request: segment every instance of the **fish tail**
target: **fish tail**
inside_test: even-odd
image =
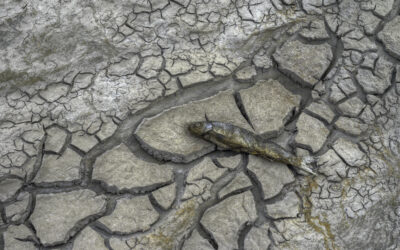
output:
[[[303,156],[301,163],[299,167],[300,169],[312,175],[316,175],[316,173],[309,167],[311,163],[315,162],[316,160],[316,158],[311,156],[305,156],[304,158]]]

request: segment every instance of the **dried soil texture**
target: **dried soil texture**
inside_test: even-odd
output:
[[[27,249],[144,249],[148,250],[191,249],[400,249],[400,0],[240,0],[236,1],[168,0],[44,0],[1,0],[0,9],[0,249],[12,250]],[[311,155],[318,160],[311,166],[318,176],[309,176],[288,165],[226,150],[191,135],[187,129],[189,123],[205,119],[230,123],[249,130],[299,156]]]

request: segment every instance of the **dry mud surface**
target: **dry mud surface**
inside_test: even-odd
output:
[[[394,0],[127,0],[63,0],[27,1],[2,0],[0,7],[0,249],[13,250],[24,249],[137,249],[222,250],[245,249],[400,249],[400,1]],[[227,122],[247,129],[277,143],[298,156],[311,155],[318,159],[312,167],[318,176],[308,176],[286,165],[243,154],[219,150],[214,145],[188,134],[187,123],[206,119]]]

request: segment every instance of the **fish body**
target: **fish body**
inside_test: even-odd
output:
[[[190,124],[188,128],[191,133],[213,143],[222,148],[232,150],[238,152],[243,152],[259,156],[271,160],[277,161],[294,166],[314,175],[315,174],[307,165],[313,161],[312,157],[297,157],[275,143],[264,141],[257,135],[248,130],[226,123],[214,121],[205,121],[201,122],[197,122]]]

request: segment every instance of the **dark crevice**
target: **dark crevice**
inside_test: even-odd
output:
[[[383,96],[384,97],[391,91],[392,91],[393,88],[396,88],[396,74],[399,73],[400,75],[400,72],[397,72],[397,68],[395,66],[397,65],[394,65],[394,68],[390,77],[390,81],[391,85],[381,94],[382,98],[383,99],[384,99]]]
[[[111,247],[111,244],[109,238],[105,238],[107,239],[104,239],[104,245],[105,245],[107,249],[112,250],[114,249]]]
[[[301,113],[302,110],[313,100],[311,96],[311,92],[309,88],[305,88],[300,85],[280,71],[274,68],[272,68],[261,75],[262,80],[263,79],[273,79],[279,81],[280,84],[286,89],[292,93],[301,96],[301,101],[299,106],[286,122],[285,126],[290,124],[294,122],[298,117]]]
[[[244,247],[245,239],[248,233],[251,229],[252,228],[252,224],[247,222],[248,223],[243,224],[239,230],[238,235],[238,249],[241,250],[247,250]]]
[[[41,244],[40,240],[37,236],[37,234],[36,230],[34,226],[30,221],[26,221],[24,224],[29,230],[29,231],[33,234],[29,236],[24,240],[27,241],[31,242],[37,247],[39,247]]]
[[[358,96],[362,102],[363,101],[365,104],[367,101],[366,94],[363,88],[357,79],[354,75],[354,73],[352,74],[350,74],[352,81],[356,87],[356,93],[355,91],[354,96]],[[339,111],[339,108],[335,106],[336,111]],[[341,101],[340,100],[337,104],[337,105],[341,103]],[[349,95],[348,97],[350,97]]]
[[[21,216],[20,219],[19,219],[15,221],[11,221],[11,218],[13,217],[7,217],[7,222],[11,224],[16,225],[23,224],[33,212],[34,204],[33,204],[35,197],[34,199],[33,195],[29,194],[28,203],[25,210],[23,212],[19,213],[17,213]]]
[[[174,176],[176,185],[175,190],[175,199],[173,203],[172,202],[171,207],[176,207],[180,201],[184,193],[185,187],[185,182],[187,174],[189,171],[189,169],[184,169],[176,171]]]
[[[0,250],[5,250],[5,246],[3,233],[2,233],[0,229]]]
[[[213,158],[212,160],[215,165],[219,168],[223,168],[223,169],[227,168],[227,167],[221,164],[219,160],[219,158],[226,157],[233,157],[237,155],[238,155],[238,153],[233,151],[218,151],[221,152],[227,153],[225,155],[221,155],[221,156],[217,158]],[[231,166],[231,168],[226,169],[229,171],[233,171],[237,169],[240,165],[240,159],[239,164],[238,162],[236,166]]]
[[[159,164],[164,164],[168,162],[157,159],[150,154],[149,153],[149,152],[142,148],[140,143],[133,134],[128,138],[124,139],[121,143],[124,143],[130,150],[132,154],[133,154],[140,159],[146,162],[154,163]]]
[[[270,198],[266,199],[265,199],[264,203],[267,204],[273,204],[282,200],[285,198],[286,194],[295,190],[298,183],[295,181],[292,182],[287,184],[283,186],[280,192],[276,195]]]
[[[228,195],[221,199],[217,198],[218,191],[228,184],[233,178],[236,173],[242,170],[246,162],[242,159],[239,165],[236,170],[232,172],[228,171],[223,175],[216,180],[211,188],[210,192],[211,194],[211,198],[202,203],[197,210],[195,217],[195,221],[193,229],[197,228],[200,235],[209,241],[212,246],[216,249],[218,249],[218,245],[216,241],[213,237],[200,222],[205,212],[210,208],[216,205],[225,199],[233,195]],[[249,189],[240,191],[244,192]]]
[[[183,237],[184,238],[181,238],[177,244],[176,248],[174,249],[179,250],[183,250],[183,247],[185,242],[187,238]]]
[[[2,220],[2,222],[8,222],[7,217],[6,219],[5,206],[2,204],[0,204],[0,220]],[[3,225],[0,225],[0,232],[1,230],[1,229]]]
[[[218,244],[212,234],[200,223],[199,222],[197,229],[197,230],[201,236],[209,242],[214,249],[218,250]]]
[[[79,185],[80,181],[78,178],[77,180],[69,181],[64,181],[46,182],[41,182],[39,183],[35,182],[28,185],[27,185],[26,189],[29,190],[31,187],[36,188],[63,188],[74,187],[78,185]]]
[[[29,176],[26,177],[26,183],[31,183],[39,171],[42,164],[44,153],[44,144],[47,137],[47,133],[45,133],[38,147],[39,149],[37,154],[35,163],[34,164],[33,169]]]
[[[83,158],[84,157],[86,153],[77,147],[71,144],[70,143],[68,147],[75,152],[81,157]]]
[[[239,110],[242,115],[246,120],[247,122],[252,128],[254,131],[254,127],[252,123],[251,122],[250,118],[249,118],[244,106],[241,98],[240,93],[236,92],[234,95],[234,98],[237,106]]]
[[[292,123],[295,119],[295,117],[297,118],[300,113],[298,108],[296,107],[295,107],[290,111],[289,112],[283,120],[284,126],[285,128],[288,124]]]
[[[109,229],[104,226],[105,225],[99,222],[100,221],[96,221],[91,224],[91,228],[98,233],[98,234],[104,236],[102,237],[110,238],[114,236],[115,235],[111,233]]]
[[[90,183],[93,169],[93,166],[97,158],[105,152],[113,148],[118,145],[121,141],[120,139],[116,137],[114,132],[113,136],[108,138],[100,143],[96,145],[88,152],[86,154],[82,159],[81,162],[81,166],[83,166],[82,173],[81,171],[82,176],[81,181],[81,186],[86,186]]]
[[[51,150],[44,150],[44,153],[47,154],[52,154],[61,155],[64,153],[71,141],[72,136],[70,132],[66,129],[63,127],[56,124],[54,124],[50,126],[43,129],[45,132],[46,137],[48,136],[47,131],[48,130],[54,127],[55,127],[65,132],[67,135],[65,139],[64,143],[62,147],[59,151],[60,152],[55,152]],[[44,142],[44,148],[45,146],[45,140]]]
[[[161,183],[157,183],[155,184],[142,187],[137,187],[129,189],[126,188],[120,189],[114,186],[108,185],[106,182],[97,180],[93,180],[91,185],[88,186],[90,187],[101,188],[102,193],[109,194],[119,195],[122,194],[130,194],[134,195],[143,194],[147,194],[152,192],[156,190],[169,185],[173,183],[173,181],[170,181]]]
[[[272,237],[272,233],[271,230],[268,230],[268,237],[271,243],[268,248],[267,250],[272,250],[276,248],[274,246],[278,245],[277,241],[276,243],[273,236]]]
[[[252,189],[252,187],[247,187],[243,188],[237,189],[221,197],[220,196],[220,201],[222,201],[230,197],[240,194]]]
[[[93,228],[102,235],[105,235],[107,238],[112,237],[131,237],[143,235],[151,231],[151,228],[158,222],[156,222],[149,226],[151,227],[149,229],[143,230],[137,229],[136,231],[128,232],[112,231],[106,226],[100,222],[98,221],[97,221],[93,223]]]
[[[307,38],[300,35],[301,34],[296,34],[295,39],[299,41],[304,44],[311,45],[321,45],[326,44],[326,43],[331,41],[331,38],[322,39],[318,40],[313,40],[307,39]],[[300,28],[299,32],[301,30]]]
[[[244,172],[250,180],[252,184],[253,188],[251,190],[255,202],[257,214],[257,218],[255,222],[256,225],[260,225],[266,222],[268,223],[270,222],[268,218],[267,219],[265,211],[264,194],[261,184],[257,178],[254,173],[247,169],[247,166],[249,159],[247,154],[245,160],[246,162]]]
[[[148,196],[150,202],[153,207],[159,214],[163,214],[166,210],[160,205],[154,197],[152,193],[151,192]]]
[[[34,210],[36,203],[36,194],[31,193],[30,196],[29,204],[28,204],[26,217],[25,222],[27,219],[28,221],[30,217],[34,211]]]
[[[300,148],[306,150],[310,152],[313,152],[312,147],[309,145],[304,144],[300,143],[294,141],[292,144],[293,148],[294,147]]]
[[[322,117],[317,114],[316,114],[312,112],[307,109],[304,109],[303,112],[304,113],[310,116],[323,123],[325,126],[326,127],[330,130],[331,126],[329,122]]]
[[[344,114],[343,113],[338,106],[343,103],[354,97],[359,96],[359,93],[355,92],[356,93],[352,93],[347,95],[344,91],[340,89],[340,86],[337,87],[345,94],[345,97],[344,98],[340,100],[335,103],[336,107],[335,112],[336,113],[340,115]]]
[[[342,54],[344,50],[344,47],[342,42],[339,38],[334,41],[334,47],[332,51],[333,58],[332,58],[330,63],[328,67],[321,76],[320,78],[321,80],[325,80],[327,76],[331,71],[333,69],[336,67],[338,60],[338,59],[342,57]]]

